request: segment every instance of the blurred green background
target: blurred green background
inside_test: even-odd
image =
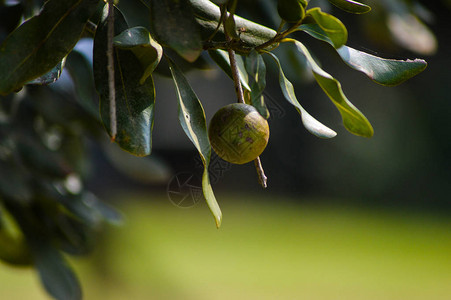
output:
[[[269,146],[261,158],[269,179],[267,191],[260,190],[252,164],[241,166],[220,165],[226,169],[216,171],[213,187],[224,214],[223,226],[218,231],[206,205],[202,201],[190,209],[182,209],[172,205],[167,194],[168,184],[179,172],[201,173],[196,153],[177,122],[177,106],[172,82],[163,77],[156,77],[157,107],[154,131],[153,163],[158,172],[151,182],[135,181],[125,176],[94,148],[91,181],[88,188],[123,212],[126,222],[120,227],[107,227],[99,237],[99,245],[91,256],[70,261],[78,273],[87,299],[451,299],[451,211],[450,124],[451,98],[449,94],[451,56],[449,1],[419,1],[435,16],[428,25],[438,41],[436,53],[423,54],[384,42],[375,34],[368,36],[370,25],[361,22],[366,16],[354,16],[334,11],[349,29],[351,46],[384,57],[399,58],[424,58],[430,63],[426,71],[403,85],[392,88],[377,86],[362,75],[347,68],[329,48],[306,37],[299,38],[309,44],[327,71],[340,80],[348,97],[372,121],[376,134],[371,140],[355,137],[346,132],[335,109],[317,85],[299,80],[296,87],[298,98],[310,113],[339,133],[334,140],[320,140],[306,132],[296,111],[283,101],[274,74],[269,74],[267,97],[274,101],[275,112],[270,120],[271,134]],[[189,79],[203,103],[208,120],[223,105],[235,101],[232,82],[217,71],[189,73]],[[0,263],[0,299],[48,299],[33,270],[12,268]],[[124,10],[133,15],[134,1],[122,1]]]
[[[203,203],[189,210],[177,209],[167,201],[166,195],[140,195],[127,193],[117,196],[121,201],[120,207],[126,217],[126,226],[108,229],[95,253],[88,258],[72,261],[78,272],[84,287],[85,299],[438,299],[449,299],[451,292],[451,221],[448,216],[423,212],[362,207],[344,204],[342,199],[314,199],[309,203],[298,203],[300,199],[286,199],[279,197],[255,197],[242,193],[235,195],[218,194],[226,218],[220,230],[216,229],[206,207]],[[2,265],[0,276],[2,299],[47,299],[33,271],[7,268]]]

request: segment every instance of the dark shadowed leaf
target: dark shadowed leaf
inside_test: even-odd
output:
[[[57,81],[61,75],[66,61],[66,57],[64,57],[62,61],[57,64],[54,68],[45,74],[27,83],[27,84],[46,85],[53,83]]]
[[[78,41],[88,19],[95,10],[100,0],[68,0],[64,1],[56,0],[51,0],[46,2],[45,6],[39,15],[28,20],[10,34],[0,47],[0,90],[0,94],[7,94],[18,89],[26,83],[48,72],[58,64],[70,51]]]
[[[311,133],[321,138],[332,138],[336,136],[336,132],[327,127],[318,121],[313,117],[301,106],[296,97],[292,83],[286,78],[281,67],[279,60],[273,53],[267,52],[273,58],[277,65],[279,69],[279,83],[282,90],[284,96],[288,102],[294,106],[298,111],[301,116],[302,121],[305,128]]]
[[[176,1],[170,0],[149,0],[150,8],[152,33],[155,37],[162,45],[167,46],[175,50],[180,56],[184,57],[187,61],[192,62],[198,58],[202,51],[202,44],[200,30],[199,26],[195,21],[191,6],[188,0],[180,0]]]
[[[82,298],[82,293],[80,283],[68,264],[56,248],[51,245],[51,241],[46,230],[46,226],[43,220],[29,210],[22,209],[15,205],[11,205],[9,209],[11,213],[17,221],[25,236],[28,244],[32,253],[34,264],[38,271],[42,283],[49,294],[56,299],[60,300],[78,300]],[[48,214],[43,216],[48,218]]]
[[[337,7],[347,12],[358,14],[362,14],[371,11],[371,7],[365,4],[356,1],[350,0],[330,0],[328,1]]]
[[[85,56],[81,53],[77,51],[72,51],[68,56],[65,69],[68,71],[72,79],[74,86],[74,91],[76,95],[76,98],[83,108],[87,110],[93,117],[99,118],[98,106],[94,100],[98,98],[95,90],[91,64]]]
[[[427,67],[427,63],[423,60],[419,59],[411,60],[403,60],[385,59],[357,50],[347,46],[342,46],[336,50],[345,63],[354,69],[362,72],[377,83],[390,86],[399,84],[407,80],[423,71]],[[327,36],[323,30],[318,26],[314,24],[306,24],[299,27],[305,32],[318,39],[333,45],[332,41]]]
[[[29,239],[30,244],[34,257],[35,264],[42,282],[48,293],[57,299],[62,300],[75,300],[82,299],[82,293],[80,284],[76,276],[62,256],[57,250],[49,245],[49,242],[44,239],[38,240],[39,234],[34,237]]]
[[[342,90],[340,82],[338,81],[329,74],[320,68],[307,49],[302,43],[293,40],[297,48],[306,58],[310,65],[315,78],[319,85],[332,101],[339,111],[342,117],[344,125],[348,131],[356,135],[367,137],[371,137],[374,133],[372,126],[364,115],[347,99]]]
[[[318,6],[307,11],[307,15],[312,17],[318,25],[324,32],[331,41],[333,46],[336,48],[338,48],[346,44],[348,34],[346,28],[340,20],[333,16],[329,14],[322,12]]]
[[[117,122],[117,133],[115,140],[123,149],[137,156],[145,156],[151,154],[152,142],[152,132],[154,116],[155,90],[152,76],[148,76],[142,84],[140,81],[145,73],[148,66],[144,66],[132,50],[119,49],[115,47],[114,51],[115,69],[116,110]],[[108,11],[106,4],[102,19],[97,29],[94,41],[94,57],[93,61],[95,85],[100,97],[100,111],[102,120],[107,131],[111,136],[110,127],[110,103],[107,64],[107,19]],[[129,28],[125,20],[119,9],[114,10],[115,19],[114,29],[118,34]]]
[[[179,108],[178,113],[181,126],[198,151],[202,160],[204,166],[204,170],[202,178],[202,190],[207,203],[215,219],[216,225],[219,229],[222,219],[222,213],[214,195],[210,182],[208,171],[208,167],[210,162],[211,151],[211,147],[207,131],[206,120],[204,110],[198,98],[194,92],[183,74],[175,64],[167,57],[175,85]]]
[[[249,75],[252,79],[251,90],[251,103],[264,118],[267,119],[269,118],[269,111],[265,104],[263,95],[262,94],[266,86],[266,66],[261,54],[258,54],[254,49],[246,58],[246,69]]]

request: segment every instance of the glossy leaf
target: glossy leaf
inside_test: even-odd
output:
[[[365,4],[356,1],[350,0],[330,0],[328,1],[337,7],[347,12],[358,14],[363,14],[368,12],[371,11],[371,7]]]
[[[319,85],[332,101],[339,111],[342,117],[345,128],[353,134],[367,137],[371,137],[374,133],[372,126],[364,115],[347,99],[342,90],[340,82],[338,81],[329,74],[320,68],[307,49],[302,43],[293,40],[297,48],[306,58],[311,67],[314,76]]]
[[[228,52],[224,50],[217,49],[215,50],[209,50],[208,52],[210,56],[221,69],[233,80],[233,77],[229,57]],[[236,56],[237,63],[240,79],[241,84],[244,90],[251,91],[248,81],[248,75],[245,70],[244,63],[241,56]]]
[[[143,66],[138,57],[130,50],[118,49],[114,48],[115,66],[116,111],[117,121],[117,133],[115,140],[123,149],[137,156],[143,156],[151,154],[152,142],[151,138],[154,116],[155,90],[152,76],[148,76],[146,80],[141,85],[140,81],[148,66]],[[95,85],[100,97],[100,111],[102,120],[106,129],[110,131],[110,105],[107,63],[107,29],[106,22],[108,10],[106,5],[102,19],[97,29],[94,41],[94,57],[93,61]],[[121,32],[127,29],[127,24],[123,16],[119,10],[115,9],[115,32]]]
[[[309,114],[301,105],[298,101],[295,95],[294,89],[292,83],[286,78],[284,74],[278,58],[273,53],[267,52],[273,58],[277,65],[279,69],[279,84],[281,88],[283,94],[286,100],[296,108],[301,116],[302,121],[305,128],[312,134],[321,138],[332,138],[336,136],[336,132],[322,124]]]
[[[335,48],[339,48],[346,44],[348,34],[346,28],[340,20],[333,16],[329,14],[322,12],[318,6],[307,11],[307,15],[312,17],[318,25],[324,32],[329,39],[331,40],[332,44]]]
[[[177,1],[169,0],[149,0],[150,4],[151,24],[152,32],[155,37],[162,45],[167,46],[173,49],[181,56],[190,62],[194,62],[198,58],[202,51],[202,43],[199,25],[195,21],[190,4],[188,0],[181,0]]]
[[[117,48],[131,50],[135,56],[139,59],[145,70],[140,80],[140,84],[143,84],[148,77],[151,76],[161,59],[163,52],[162,46],[152,39],[149,31],[143,27],[135,27],[125,30],[114,38],[114,44]]]
[[[219,229],[222,219],[222,213],[214,195],[211,185],[208,172],[208,167],[210,162],[211,150],[210,142],[208,137],[205,114],[201,103],[183,74],[175,64],[168,58],[170,68],[174,81],[176,89],[179,108],[178,113],[180,123],[186,134],[195,146],[199,153],[204,166],[204,170],[202,178],[202,190],[207,203],[215,219],[216,225]]]
[[[221,15],[219,7],[208,0],[189,0],[193,10],[196,22],[200,25],[202,38],[207,39],[215,32]],[[240,36],[241,42],[248,47],[256,47],[268,41],[276,35],[276,31],[236,15],[234,17],[237,28],[245,28],[247,31],[242,32]],[[212,40],[224,41],[225,39],[223,26],[221,26]]]
[[[423,71],[427,67],[427,63],[423,60],[419,59],[411,60],[404,60],[384,59],[352,48],[347,46],[342,46],[336,50],[345,63],[354,69],[364,73],[371,79],[380,84],[391,86],[399,84],[407,80]],[[332,42],[320,27],[314,24],[307,24],[300,27],[303,31],[316,38],[332,45]]]
[[[263,92],[266,86],[266,66],[261,54],[258,54],[254,49],[246,58],[246,69],[253,81],[251,88],[251,93],[250,97],[251,103],[264,118],[268,119],[270,115],[267,107],[264,101]]]
[[[10,34],[0,47],[0,90],[0,94],[5,95],[18,89],[26,83],[48,72],[58,64],[68,54],[78,41],[89,18],[95,10],[100,0],[68,0],[64,1],[56,0],[50,0],[46,2],[42,11],[39,15],[28,20]]]

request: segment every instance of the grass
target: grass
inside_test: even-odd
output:
[[[109,228],[100,246],[90,258],[73,261],[85,289],[85,299],[338,299],[451,299],[451,220],[446,218],[417,213],[413,214],[327,205],[297,204],[279,199],[263,201],[249,197],[243,199],[221,196],[224,215],[223,227],[217,230],[207,208],[203,203],[192,209],[179,209],[171,205],[165,197],[136,196],[134,200],[128,195],[121,208],[126,218],[125,226]],[[2,299],[48,299],[32,270],[17,270],[0,265],[0,293]]]

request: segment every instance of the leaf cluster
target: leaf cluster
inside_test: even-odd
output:
[[[0,15],[9,16],[0,22],[0,177],[0,258],[12,264],[33,264],[38,270],[44,285],[52,296],[59,299],[80,299],[81,290],[75,276],[65,262],[61,252],[81,255],[90,249],[96,232],[103,221],[117,222],[120,216],[82,188],[86,175],[86,137],[90,135],[99,140],[99,124],[119,147],[137,157],[149,156],[152,151],[152,134],[157,96],[153,78],[155,72],[172,76],[177,98],[179,123],[199,153],[203,166],[202,191],[218,228],[222,220],[222,214],[212,189],[208,172],[212,148],[207,133],[206,117],[201,102],[185,77],[184,70],[191,68],[202,68],[211,61],[243,88],[246,103],[253,105],[265,119],[271,117],[265,101],[267,62],[274,62],[278,71],[281,94],[299,113],[306,130],[321,138],[333,138],[337,133],[307,113],[295,94],[293,85],[285,74],[282,57],[276,54],[276,48],[287,49],[303,62],[305,71],[309,72],[340,113],[345,128],[353,134],[366,137],[373,136],[373,128],[361,111],[347,98],[339,81],[324,70],[311,51],[298,37],[306,34],[333,48],[348,66],[363,73],[378,84],[390,86],[399,84],[426,69],[425,60],[397,60],[381,58],[347,46],[348,30],[339,19],[304,0],[265,1],[280,21],[278,28],[270,28],[237,15],[239,1],[178,0],[140,0],[139,4],[150,23],[131,27],[120,8],[113,5],[113,1],[89,0],[34,0],[0,5]],[[331,4],[347,12],[359,14],[367,13],[372,9],[368,5],[352,0],[328,0]],[[68,71],[76,91],[73,98],[50,85],[58,80],[64,69]],[[93,41],[93,64],[73,47],[85,36]],[[236,54],[236,66],[231,63],[230,53]]]

